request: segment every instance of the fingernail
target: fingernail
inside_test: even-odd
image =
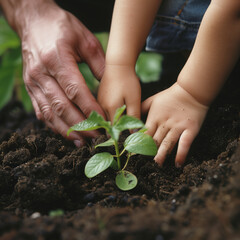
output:
[[[79,147],[83,146],[82,142],[79,140],[75,140],[72,142],[76,145],[75,146],[79,148]]]
[[[181,164],[177,162],[175,165],[176,168],[181,168],[183,166]]]

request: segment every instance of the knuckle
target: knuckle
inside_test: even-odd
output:
[[[46,105],[42,106],[40,106],[41,111],[43,116],[45,120],[51,122],[53,118],[53,116],[50,106]]]
[[[29,80],[27,81],[31,80],[29,79],[30,78],[34,79],[38,79],[40,78],[42,73],[41,72],[41,68],[39,64],[31,64],[33,65],[29,66],[27,75],[30,75],[28,76],[30,77],[26,79],[26,81]]]
[[[71,83],[67,85],[65,89],[66,94],[68,98],[72,101],[77,97],[79,92],[79,88],[77,84],[75,83]]]
[[[91,106],[90,106],[86,104],[87,105],[83,105],[81,106],[81,110],[84,114],[84,115],[88,117],[92,111],[92,110]]]
[[[40,57],[43,64],[43,65],[51,67],[51,66],[55,65],[57,58],[56,56],[58,55],[56,54],[55,50],[49,50],[47,51],[41,51],[40,56],[42,57]]]
[[[89,37],[87,42],[86,40],[85,47],[85,48],[88,53],[88,54],[93,55],[95,55],[98,51],[100,47],[99,41],[94,37],[90,37],[90,39]]]
[[[158,138],[154,137],[153,138],[153,139],[158,147],[160,146],[160,143]]]
[[[162,141],[162,145],[167,149],[171,148],[171,146],[175,143],[171,140],[165,139]]]
[[[53,110],[59,117],[63,116],[66,109],[66,104],[60,100],[58,99],[54,99],[51,105]]]
[[[53,99],[56,95],[57,88],[56,90],[51,83],[47,81],[45,81],[44,85],[41,89],[48,100],[49,98],[50,102],[52,98]]]
[[[32,85],[33,85],[31,79],[28,75],[25,74],[23,77],[24,77],[24,82],[27,89],[29,88],[30,90]]]

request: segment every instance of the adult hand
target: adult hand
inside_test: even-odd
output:
[[[176,82],[173,86],[161,92],[154,95],[146,100],[142,104],[142,112],[146,113],[149,111],[146,123],[147,131],[146,133],[152,136],[159,148],[156,157],[155,155],[155,160],[161,167],[166,157],[172,150],[178,141],[178,147],[175,162],[176,167],[182,166],[192,143],[198,133],[208,111],[208,107],[200,103],[187,92]]]
[[[68,138],[66,134],[69,127],[85,119],[93,109],[104,116],[103,111],[89,90],[82,75],[79,70],[77,63],[86,62],[97,79],[101,79],[104,68],[104,53],[99,42],[93,34],[76,18],[71,14],[61,9],[52,1],[38,1],[41,2],[35,9],[28,10],[27,16],[21,16],[21,21],[16,27],[22,41],[23,75],[26,88],[31,98],[36,114],[37,118],[43,120],[51,129],[65,137],[76,141],[78,146],[85,141],[83,137],[96,137],[96,132],[84,133],[80,133],[72,132]]]

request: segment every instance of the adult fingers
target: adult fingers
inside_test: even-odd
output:
[[[30,89],[29,90],[28,86],[26,86],[26,89],[28,93],[32,103],[36,116],[38,120],[43,120],[43,117],[41,112],[39,108],[36,100]]]
[[[77,64],[73,56],[66,56],[61,58],[62,62],[57,65],[52,73],[52,75],[57,81],[65,93],[69,100],[77,105],[85,117],[88,117],[93,110],[99,113],[104,116],[104,113],[100,106],[95,99],[89,89],[82,75],[79,71]]]
[[[88,65],[90,68],[94,76],[99,80],[102,78],[105,65],[105,55],[102,47],[99,41],[98,40],[89,30],[85,29],[85,33],[82,38],[80,43],[79,44],[79,54]]]
[[[33,96],[35,108],[39,109],[40,114],[38,113],[40,119],[44,121],[48,127],[50,127],[53,131],[58,133],[62,135],[62,136],[71,140],[81,140],[83,143],[83,137],[81,136],[86,136],[87,134],[72,133],[70,136],[67,136],[67,132],[70,126],[85,118],[78,112],[80,111],[75,111],[75,118],[71,111],[74,111],[75,106],[71,106],[71,104],[66,98],[66,102],[70,105],[64,104],[66,103],[62,104],[63,101],[60,96],[62,92],[61,88],[56,84],[55,80],[48,76],[44,76],[45,81],[39,83],[43,83],[46,85],[36,85],[32,79],[30,84],[28,82],[28,88],[31,92],[30,96]],[[70,115],[69,121],[71,122],[73,118],[73,123],[67,124],[61,117],[66,115]]]

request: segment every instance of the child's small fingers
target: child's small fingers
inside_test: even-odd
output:
[[[141,106],[141,110],[142,114],[147,114],[147,113],[149,110],[153,100],[153,96],[146,99],[146,100],[142,102]]]
[[[175,162],[176,167],[181,167],[184,163],[190,148],[192,143],[194,139],[197,134],[198,133],[194,133],[187,131],[189,130],[185,130],[182,134],[179,140],[177,152]]]
[[[157,154],[154,159],[161,167],[163,164],[167,155],[170,154],[177,142],[181,133],[180,132],[180,131],[176,129],[171,129],[173,130],[170,130],[160,144],[160,146],[158,150]]]
[[[153,138],[157,145],[159,147],[163,140],[166,136],[169,131],[169,128],[167,127],[163,124],[159,126],[158,127],[156,131],[153,136]]]
[[[140,105],[141,104],[137,104],[135,105],[127,105],[127,115],[140,119],[141,112]]]
[[[113,122],[116,110],[118,107],[116,106],[110,106],[112,107],[108,107],[104,108],[104,111],[108,121],[109,121]]]
[[[154,135],[157,130],[158,126],[156,121],[153,120],[155,119],[149,118],[149,115],[147,119],[147,120],[145,124],[145,125],[147,129],[147,131],[145,133],[151,136],[155,136]]]

